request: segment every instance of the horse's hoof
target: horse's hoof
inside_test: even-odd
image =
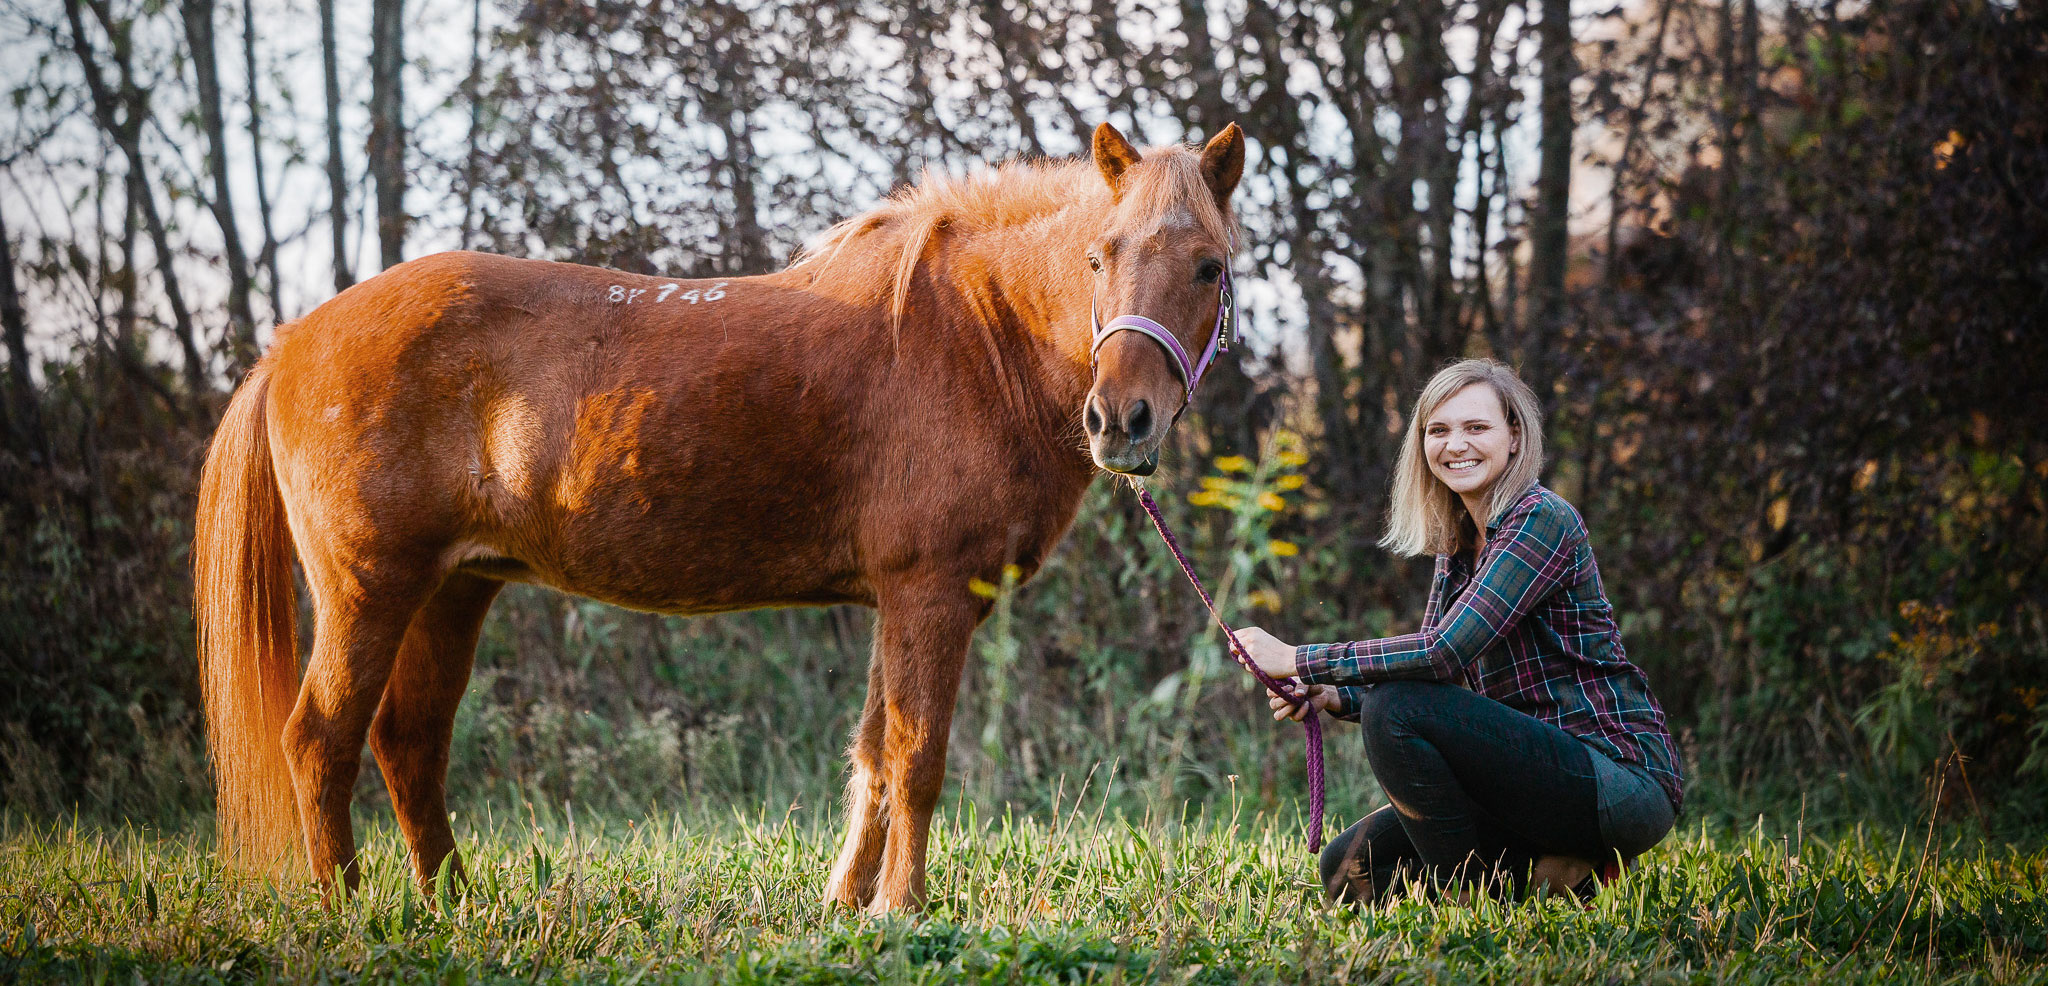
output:
[[[907,900],[894,900],[885,895],[878,895],[875,899],[865,907],[865,912],[868,917],[875,918],[902,917],[914,918],[920,916],[924,911],[923,901]]]

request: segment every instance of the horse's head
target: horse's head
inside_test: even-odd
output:
[[[1082,411],[1092,457],[1097,466],[1119,473],[1149,475],[1156,469],[1160,444],[1188,402],[1219,338],[1233,237],[1228,201],[1241,176],[1244,159],[1243,136],[1234,123],[1208,141],[1199,154],[1177,146],[1142,155],[1113,127],[1103,122],[1093,134],[1093,158],[1110,189],[1113,205],[1103,233],[1086,247],[1097,320],[1092,346],[1094,377]]]

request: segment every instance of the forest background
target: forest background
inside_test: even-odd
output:
[[[1937,812],[2000,829],[2048,822],[2048,332],[2048,24],[2039,5],[1957,0],[1639,0],[1611,7],[1557,0],[710,2],[539,0],[185,0],[0,1],[0,304],[7,358],[0,410],[0,802],[29,818],[200,819],[210,801],[198,724],[188,555],[198,463],[226,395],[278,324],[401,259],[455,246],[702,278],[774,270],[810,236],[920,174],[1020,156],[1075,154],[1103,118],[1149,143],[1199,139],[1236,120],[1251,138],[1240,210],[1253,332],[1205,386],[1154,481],[1235,618],[1298,640],[1354,639],[1413,628],[1428,569],[1375,548],[1404,414],[1423,380],[1446,359],[1488,353],[1515,363],[1545,398],[1554,451],[1546,478],[1586,515],[1628,646],[1669,709],[1706,815],[1812,808],[1842,819]],[[833,811],[845,738],[859,707],[870,617],[860,610],[783,610],[685,621],[520,588],[502,597],[486,630],[450,773],[457,804]],[[1059,553],[1029,586],[987,586],[1001,604],[977,641],[954,727],[950,797],[1032,808],[1085,781],[1124,805],[1231,796],[1290,811],[1305,790],[1293,733],[1271,726],[1125,489],[1100,481]],[[1340,733],[1332,749],[1336,816],[1368,807],[1363,754]]]

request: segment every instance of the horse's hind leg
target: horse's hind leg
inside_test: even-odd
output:
[[[316,610],[316,634],[299,699],[282,735],[313,875],[328,888],[338,870],[347,889],[353,890],[358,882],[355,842],[349,810],[365,737],[407,627],[432,586],[422,577],[368,579],[369,569],[308,558],[306,568]]]
[[[879,618],[868,673],[867,693],[861,718],[855,729],[849,751],[851,771],[846,798],[848,823],[842,846],[825,888],[826,899],[858,910],[871,902],[888,831],[886,779],[883,760],[886,716],[882,638]]]
[[[446,807],[446,776],[454,717],[469,680],[480,626],[503,583],[459,572],[449,577],[412,619],[384,690],[370,732],[370,745],[382,771],[422,894],[433,895],[433,882],[444,859],[451,857],[450,874],[461,873]]]

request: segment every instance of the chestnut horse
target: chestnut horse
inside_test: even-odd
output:
[[[830,899],[877,912],[922,906],[928,826],[943,783],[949,726],[969,638],[990,608],[968,585],[1013,563],[1029,575],[1059,542],[1097,469],[1148,475],[1187,389],[1163,342],[1116,331],[1094,347],[1090,311],[1142,313],[1198,353],[1217,320],[1244,140],[1234,123],[1201,147],[1137,150],[1107,123],[1094,132],[1092,162],[1011,164],[955,179],[936,176],[833,228],[783,272],[718,281],[673,279],[471,253],[444,253],[404,263],[349,289],[284,329],[232,398],[205,463],[194,548],[199,650],[224,856],[280,876],[304,862],[329,891],[359,879],[349,805],[366,737],[381,768],[422,889],[455,849],[444,797],[453,716],[469,677],[480,624],[504,582],[527,581],[642,611],[700,614],[775,606],[858,603],[878,610],[864,711],[852,735],[847,829],[824,892]],[[314,641],[300,683],[292,562],[295,554],[313,601]]]

